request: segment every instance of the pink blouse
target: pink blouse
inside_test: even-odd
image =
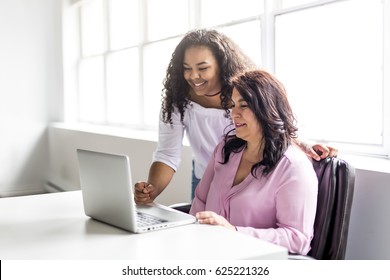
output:
[[[289,147],[273,171],[265,177],[258,170],[256,179],[250,174],[238,185],[233,186],[233,181],[243,153],[231,153],[228,164],[221,164],[222,160],[221,151],[224,143],[220,142],[216,148],[201,180],[196,190],[190,213],[194,215],[201,211],[213,211],[224,217],[241,232],[249,234],[253,236],[285,247],[292,253],[307,254],[310,249],[310,244],[313,234],[313,226],[316,212],[318,184],[316,175],[313,169],[312,164],[305,154],[294,146]]]

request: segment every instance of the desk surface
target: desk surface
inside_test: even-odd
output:
[[[217,226],[195,224],[140,234],[135,234],[98,222],[84,215],[82,197],[80,190],[68,192],[5,198],[0,198],[0,259],[161,259],[287,259],[287,249],[252,237]]]

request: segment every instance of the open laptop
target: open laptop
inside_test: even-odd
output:
[[[85,150],[81,149],[77,149],[77,154],[79,165],[79,173],[85,214],[92,218],[111,225],[136,233],[141,233],[194,223],[197,219],[193,216],[156,203],[145,205],[136,205],[134,201],[133,186],[131,178],[130,161],[127,155],[111,154]]]

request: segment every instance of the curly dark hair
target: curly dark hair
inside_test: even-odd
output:
[[[252,175],[255,176],[257,167],[264,166],[262,173],[267,174],[273,170],[287,149],[292,144],[292,139],[297,137],[296,119],[290,105],[283,85],[272,75],[265,71],[259,70],[247,72],[237,77],[232,80],[232,85],[240,94],[256,117],[262,128],[264,144],[263,160],[253,165],[251,171]],[[228,162],[230,153],[242,151],[246,145],[246,141],[236,136],[233,129],[225,135],[225,144],[222,152],[223,160],[223,164]]]
[[[189,48],[195,46],[204,46],[210,49],[212,53],[215,57],[220,69],[220,77],[222,86],[221,93],[231,91],[230,81],[233,76],[248,70],[255,69],[255,65],[241,50],[232,40],[225,35],[215,30],[200,29],[188,32],[177,46],[174,51],[166,72],[166,76],[163,83],[164,87],[162,97],[162,114],[164,123],[172,123],[172,112],[176,106],[181,115],[181,121],[183,121],[185,109],[190,102],[189,86],[187,82],[184,78],[184,70],[183,63],[185,51]]]

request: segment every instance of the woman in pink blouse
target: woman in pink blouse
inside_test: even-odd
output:
[[[295,119],[287,98],[283,85],[272,75],[264,71],[259,70],[248,72],[233,80],[233,91],[231,96],[226,96],[223,100],[230,102],[231,114],[235,127],[216,148],[201,180],[196,190],[190,213],[198,218],[199,223],[224,226],[285,247],[292,253],[307,254],[310,249],[317,202],[317,178],[310,161],[302,151],[293,144],[297,129],[295,125]]]

